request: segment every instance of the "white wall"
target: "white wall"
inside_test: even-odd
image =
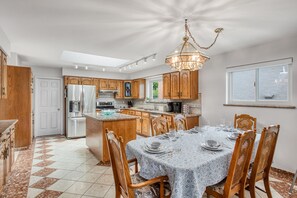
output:
[[[129,78],[132,79],[142,78],[158,75],[165,73],[172,72],[172,70],[166,65],[162,65],[155,67],[151,69],[143,70],[133,73],[129,74]]]
[[[65,76],[78,76],[85,77],[102,78],[119,79],[129,79],[129,75],[124,73],[117,73],[105,72],[101,72],[89,70],[73,69],[63,68],[62,71],[62,75]]]
[[[10,50],[11,44],[7,36],[1,28],[0,26],[0,49],[2,49],[9,57],[10,53]]]
[[[293,172],[297,169],[297,156],[295,152],[297,151],[297,128],[295,124],[297,121],[297,109],[283,109],[263,108],[241,107],[231,107],[224,106],[226,95],[226,67],[250,63],[254,63],[262,61],[280,59],[282,58],[293,57],[296,61],[297,57],[297,49],[296,45],[297,41],[297,36],[292,38],[286,38],[261,45],[247,48],[215,56],[211,58],[211,59],[200,72],[199,77],[199,88],[202,95],[202,122],[207,120],[212,124],[218,124],[222,118],[233,122],[233,117],[235,113],[246,113],[256,117],[258,122],[257,124],[258,128],[272,124],[280,124],[281,128],[274,160],[273,166],[279,168]],[[297,93],[296,89],[297,81],[297,66],[296,62],[293,62],[293,104],[297,106]]]

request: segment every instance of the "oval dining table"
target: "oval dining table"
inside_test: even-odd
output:
[[[191,130],[178,132],[178,138],[170,140],[163,135],[146,138],[142,138],[130,141],[126,147],[127,158],[129,159],[136,158],[141,168],[140,171],[140,176],[146,179],[150,179],[167,174],[172,191],[171,194],[171,198],[201,198],[205,191],[206,187],[216,184],[226,178],[235,143],[235,141],[228,138],[231,133],[230,132],[226,132],[215,127],[210,127],[202,132],[192,131]],[[155,141],[161,142],[161,147],[167,151],[160,154],[153,154],[145,151],[144,147]],[[201,144],[208,140],[215,140],[221,144],[222,151],[212,151],[204,149]],[[254,146],[252,159],[253,161],[260,138],[260,134],[257,134]]]

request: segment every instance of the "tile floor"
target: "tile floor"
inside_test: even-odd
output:
[[[85,144],[85,138],[80,139],[68,140],[61,136],[56,137],[52,137],[38,138],[29,150],[19,151],[19,155],[7,184],[4,189],[0,197],[27,198],[54,198],[58,197],[67,198],[88,198],[92,197],[115,198],[114,184],[112,172],[111,168],[107,166],[98,166],[98,162],[88,150]],[[292,174],[286,173],[273,169],[271,175],[271,182],[273,198],[284,197],[297,197],[297,185],[292,195],[287,194],[290,185]],[[265,193],[257,190],[257,197],[267,197]],[[260,182],[256,185],[263,189],[263,183]],[[246,192],[247,198],[250,193]]]

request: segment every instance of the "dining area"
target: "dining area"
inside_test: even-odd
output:
[[[256,132],[257,119],[250,115],[244,114],[236,115],[235,113],[233,126],[228,126],[220,124],[215,126],[205,125],[201,127],[197,126],[191,129],[188,128],[186,120],[181,114],[175,117],[173,127],[169,126],[165,119],[161,117],[156,117],[151,119],[151,126],[154,136],[147,138],[138,138],[127,143],[126,146],[122,143],[122,137],[119,137],[107,128],[106,134],[115,183],[116,197],[170,197],[174,198],[183,197],[188,197],[199,198],[204,196],[211,197],[231,197],[234,195],[241,197],[245,197],[245,190],[248,190],[251,198],[256,197],[257,182],[262,180],[264,184],[264,189],[259,189],[266,193],[267,197],[274,197],[271,191],[269,181],[269,174],[280,129],[280,125],[273,125],[262,128],[260,133]]]

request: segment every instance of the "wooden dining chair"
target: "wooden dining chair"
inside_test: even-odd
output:
[[[244,131],[251,130],[256,130],[256,121],[257,119],[247,114],[241,114],[239,115],[235,114],[234,121],[234,128],[236,128],[240,129]]]
[[[151,127],[153,135],[156,136],[161,134],[168,133],[169,131],[169,126],[166,118],[165,118],[161,116],[157,116],[159,117],[155,117],[151,119]]]
[[[236,141],[232,157],[229,168],[228,174],[225,180],[215,185],[207,187],[206,190],[207,197],[211,195],[218,198],[228,198],[232,196],[237,193],[239,194],[239,197],[244,197],[245,184],[248,171],[254,143],[256,134],[254,131],[251,130],[239,135]]]
[[[123,139],[107,129],[106,130],[106,136],[109,152],[115,183],[116,198],[120,198],[121,196],[124,198],[142,198],[140,197],[154,198],[158,197],[162,198],[166,197],[170,197],[170,185],[166,182],[169,178],[166,176],[162,176],[158,177],[148,180],[146,180],[139,175],[138,170],[137,160],[133,159],[128,161],[126,157],[125,148],[124,149]],[[135,163],[135,174],[130,175],[129,165],[128,164],[133,162]]]
[[[254,162],[250,168],[246,184],[249,187],[251,198],[255,198],[256,196],[255,190],[257,181],[262,180],[264,181],[264,185],[268,198],[272,198],[272,196],[269,183],[269,174],[274,154],[278,137],[280,126],[278,125],[273,125],[263,129],[258,147],[256,155]]]
[[[177,115],[174,119],[174,127],[176,131],[181,130],[188,130],[188,127],[186,118],[182,115]]]

